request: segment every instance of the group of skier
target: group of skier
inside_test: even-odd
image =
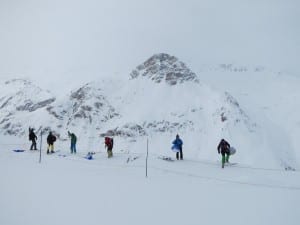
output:
[[[54,143],[56,140],[57,139],[55,135],[50,131],[47,137],[47,154],[50,154],[55,153],[54,148]],[[70,149],[71,154],[76,154],[76,150],[77,136],[69,131],[68,132],[68,137],[69,137],[71,142]],[[107,148],[108,159],[109,157],[110,159],[113,155],[112,151],[113,147],[113,138],[107,137],[105,137],[105,148]],[[36,143],[37,137],[35,133],[33,128],[29,128],[29,139],[32,143],[30,149],[31,150],[37,150]]]
[[[217,147],[218,153],[222,155],[221,163],[222,167],[223,169],[225,164],[225,163],[229,163],[229,158],[231,154],[230,149],[230,145],[226,140],[222,139],[221,140]],[[173,144],[172,149],[176,154],[176,159],[179,160],[183,160],[183,149],[182,151],[183,142],[180,138],[178,134],[177,133],[175,140],[171,143]],[[56,140],[56,136],[50,131],[47,137],[47,143],[48,145],[47,150],[47,154],[55,153],[54,152],[54,143]],[[113,138],[107,137],[105,137],[105,141],[104,141],[107,152],[108,158],[111,158],[113,155],[112,148],[113,150]],[[70,148],[71,152],[71,154],[76,154],[76,148],[77,138],[75,134],[68,131],[68,137],[70,138],[71,142]],[[37,150],[36,143],[37,137],[35,133],[33,128],[29,128],[29,140],[33,142],[32,143],[30,149],[31,150]]]

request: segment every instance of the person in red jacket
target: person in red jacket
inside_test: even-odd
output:
[[[113,155],[112,151],[113,147],[113,138],[107,137],[105,137],[105,148],[107,148],[108,159],[109,157],[110,159]]]

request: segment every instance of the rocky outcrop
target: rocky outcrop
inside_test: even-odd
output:
[[[170,85],[174,85],[189,81],[199,82],[197,75],[193,72],[182,62],[178,60],[175,56],[171,56],[164,53],[154,55],[147,60],[143,63],[136,67],[136,69],[132,71],[130,75],[132,79],[142,76],[146,77],[152,80],[157,83],[165,82]]]

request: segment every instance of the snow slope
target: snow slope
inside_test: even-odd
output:
[[[42,154],[42,164],[38,163],[38,152],[15,153],[1,144],[0,161],[1,188],[0,195],[0,224],[13,225],[56,225],[71,224],[76,225],[113,224],[133,225],[142,224],[148,225],[159,224],[173,225],[186,224],[242,224],[246,225],[277,224],[297,225],[300,218],[298,211],[298,203],[300,199],[300,181],[299,172],[276,170],[268,170],[245,166],[241,164],[233,166],[226,166],[223,171],[218,162],[186,159],[182,161],[169,162],[159,159],[154,155],[150,155],[148,161],[148,178],[145,178],[145,155],[140,155],[124,153],[115,153],[113,158],[107,159],[106,154],[98,152],[91,161],[83,158],[84,154],[70,155],[67,150],[60,152],[67,156],[61,158],[58,153],[51,155]],[[150,152],[156,147],[150,144]]]

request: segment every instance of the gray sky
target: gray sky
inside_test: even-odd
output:
[[[102,76],[128,76],[130,71],[153,54],[163,52],[175,55],[195,71],[204,64],[235,63],[239,64],[262,65],[270,68],[300,73],[298,66],[300,55],[300,1],[294,0],[157,0],[25,0],[0,0],[0,77],[26,76],[39,80],[51,76],[62,80],[77,77],[83,81]]]

